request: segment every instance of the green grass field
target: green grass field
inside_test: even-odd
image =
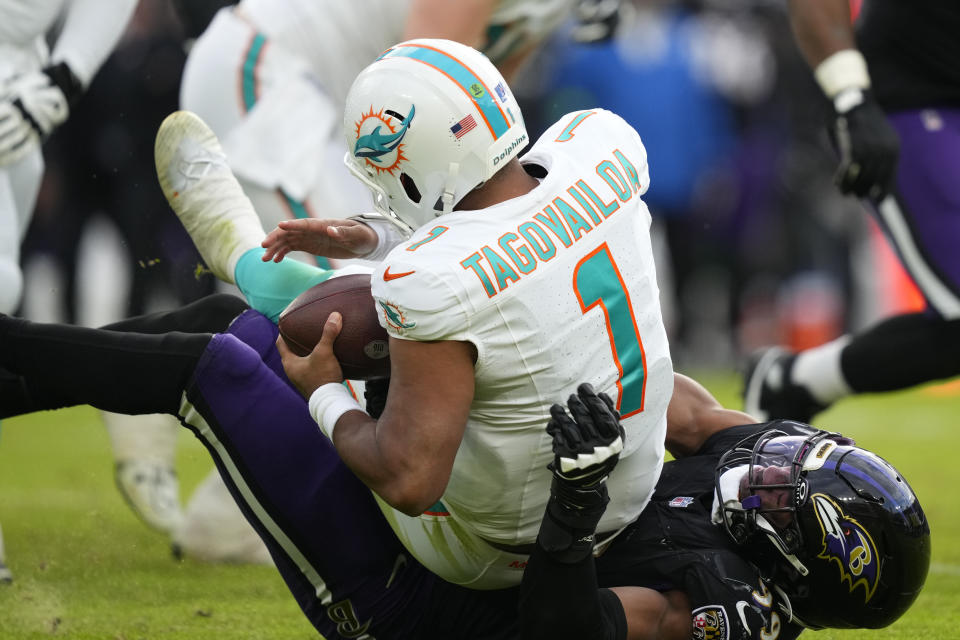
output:
[[[107,437],[96,412],[87,407],[3,421],[0,443],[0,519],[15,583],[0,587],[0,639],[63,638],[109,640],[229,638],[274,640],[317,638],[272,568],[216,566],[172,559],[166,539],[141,525],[113,487],[112,464]],[[893,626],[879,631],[825,631],[805,635],[818,640],[895,639],[947,639],[960,637],[960,432],[960,387],[952,385],[896,394],[850,399],[822,416],[820,425],[843,432],[893,462],[902,471],[920,496],[933,530],[933,560],[926,588],[912,610]],[[185,497],[212,465],[202,447],[184,430],[177,464]],[[739,406],[734,376],[706,376],[701,379],[727,406]]]

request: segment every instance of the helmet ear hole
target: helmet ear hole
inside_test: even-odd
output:
[[[413,179],[407,173],[400,173],[400,182],[408,198],[414,203],[420,204],[422,196]]]

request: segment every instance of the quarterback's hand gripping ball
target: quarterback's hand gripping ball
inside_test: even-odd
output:
[[[281,314],[278,321],[279,331],[290,350],[298,356],[308,356],[322,337],[324,326],[331,312],[336,311],[342,315],[342,327],[333,344],[333,353],[339,362],[344,378],[350,380],[370,380],[389,376],[390,368],[387,333],[379,323],[376,305],[370,290],[370,276],[366,274],[352,274],[332,278],[312,287],[293,300]]]

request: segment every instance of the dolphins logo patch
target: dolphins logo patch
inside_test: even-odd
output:
[[[408,131],[415,114],[415,106],[411,105],[410,110],[406,117],[393,111],[381,109],[375,112],[372,106],[368,112],[364,113],[356,124],[356,140],[353,151],[355,157],[364,159],[367,166],[376,169],[378,174],[385,172],[394,175],[394,171],[406,158],[403,153],[403,140]]]

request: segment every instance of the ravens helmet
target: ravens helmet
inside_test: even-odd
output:
[[[912,604],[922,588],[930,565],[930,527],[915,493],[896,469],[883,459],[835,433],[814,430],[808,435],[791,435],[776,429],[747,437],[722,457],[716,470],[716,487],[727,532],[786,597],[793,619],[809,628],[883,628],[898,619]]]

